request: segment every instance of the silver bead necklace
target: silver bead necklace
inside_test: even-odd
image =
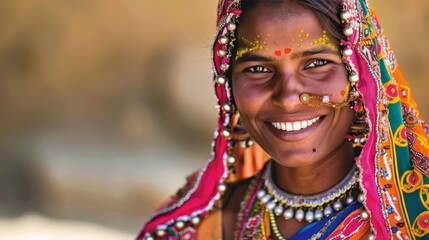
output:
[[[357,182],[358,170],[355,164],[346,176],[337,184],[333,187],[321,193],[309,195],[296,195],[284,192],[284,191],[277,187],[272,178],[272,166],[270,161],[267,169],[262,177],[264,181],[263,188],[258,191],[257,196],[260,202],[264,204],[268,211],[272,211],[277,216],[283,216],[286,220],[295,219],[302,222],[304,220],[310,223],[316,220],[317,221],[324,217],[328,217],[334,213],[355,202],[356,198],[351,193]]]

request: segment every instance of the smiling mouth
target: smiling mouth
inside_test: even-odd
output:
[[[308,127],[309,127],[315,123],[320,119],[320,116],[309,120],[305,120],[293,122],[271,122],[272,126],[273,126],[277,129],[289,132],[302,130]]]

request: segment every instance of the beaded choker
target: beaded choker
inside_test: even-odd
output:
[[[346,177],[333,187],[324,192],[310,195],[296,195],[285,192],[276,186],[272,177],[272,166],[270,161],[267,170],[262,177],[264,181],[263,188],[258,191],[257,195],[258,199],[262,202],[269,211],[273,211],[276,216],[283,216],[287,221],[294,218],[299,221],[305,220],[310,223],[315,220],[319,220],[324,217],[328,217],[334,213],[334,211],[340,211],[344,206],[355,202],[356,198],[351,194],[357,182],[358,171],[356,165],[354,165],[346,176]]]

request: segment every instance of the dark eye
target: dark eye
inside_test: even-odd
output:
[[[252,66],[254,67],[250,67],[246,69],[246,71],[254,73],[267,73],[271,72],[268,68],[261,66]]]
[[[306,66],[305,65],[304,69],[308,69],[318,67],[323,66],[329,63],[327,60],[320,59],[316,59],[318,60],[315,60]]]

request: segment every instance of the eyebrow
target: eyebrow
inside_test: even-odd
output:
[[[306,57],[318,54],[327,54],[340,55],[339,51],[336,51],[330,48],[323,46],[324,47],[320,47],[307,50],[303,51],[293,52],[291,58],[294,59],[304,57]],[[249,52],[244,54],[241,57],[236,60],[235,59],[235,63],[239,63],[256,61],[265,62],[273,61],[273,58],[260,55],[253,53]]]
[[[318,54],[329,54],[340,55],[339,51],[334,50],[328,47],[323,46],[323,47],[316,48],[310,49],[303,51],[299,51],[292,53],[292,54],[291,58],[294,59],[302,57],[306,57]]]
[[[260,55],[253,53],[245,53],[239,58],[235,61],[235,63],[250,62],[255,61],[268,62],[273,60],[272,58]]]

